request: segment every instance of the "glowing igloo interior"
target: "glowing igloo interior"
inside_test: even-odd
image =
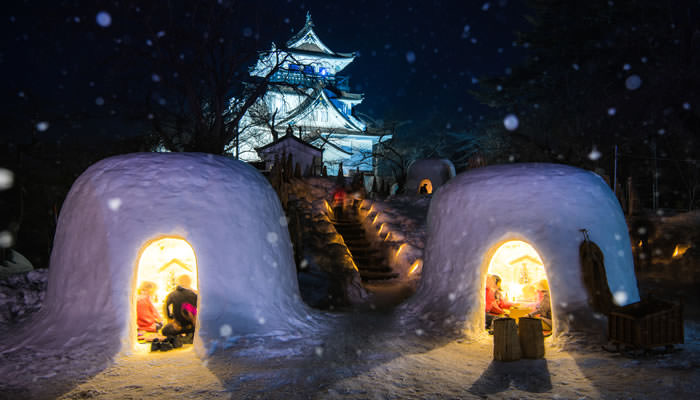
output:
[[[183,275],[190,276],[192,290],[197,291],[197,264],[195,252],[192,247],[185,239],[174,237],[163,237],[148,242],[141,251],[138,261],[137,270],[137,275],[133,299],[135,309],[138,288],[146,281],[154,283],[156,287],[155,293],[151,295],[151,300],[161,317],[165,319],[164,310],[166,296],[177,287],[177,279]],[[136,344],[138,350],[144,347]],[[136,313],[133,318],[136,319]]]
[[[487,275],[498,275],[501,279],[501,288],[506,299],[514,304],[510,311],[510,316],[517,319],[535,310],[539,300],[537,290],[541,286],[541,282],[545,282],[545,287],[548,287],[548,280],[544,264],[538,253],[529,243],[518,240],[510,240],[500,245],[490,259]]]
[[[421,188],[425,185],[426,192],[427,194],[431,194],[433,192],[432,181],[431,183],[430,179],[423,179],[420,183],[418,187],[418,192],[420,193]]]

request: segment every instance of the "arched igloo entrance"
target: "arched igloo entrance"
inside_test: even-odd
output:
[[[549,285],[545,266],[539,254],[531,244],[521,240],[509,240],[499,244],[487,254],[492,254],[488,263],[487,276],[483,277],[485,282],[490,275],[498,276],[500,288],[506,302],[512,303],[509,310],[511,318],[518,319],[530,313],[534,313],[541,301],[554,301],[551,297],[548,289]],[[544,331],[553,330],[551,325],[552,319],[548,319],[543,325]],[[546,290],[547,296],[543,296]]]
[[[640,301],[627,225],[618,200],[602,178],[592,172],[564,165],[552,164],[511,164],[478,168],[460,174],[436,191],[431,201],[427,218],[427,235],[420,283],[415,293],[402,307],[403,319],[416,321],[428,328],[433,325],[471,335],[484,335],[485,303],[484,281],[493,253],[506,241],[517,240],[532,244],[545,267],[549,287],[555,333],[559,334],[571,329],[587,330],[593,327],[600,333],[604,332],[604,316],[595,315],[590,305],[579,258],[579,247],[584,239],[581,230],[586,229],[591,239],[603,252],[608,286],[619,306]]]
[[[140,288],[147,286],[154,288],[150,300],[165,323],[165,300],[168,294],[175,290],[180,279],[184,276],[188,277],[190,288],[196,292],[198,287],[196,254],[191,245],[184,238],[167,236],[151,240],[145,243],[139,254],[136,269],[136,284],[133,292],[132,311],[137,309],[137,300]],[[150,333],[141,330],[135,335],[139,340],[134,342],[136,350],[145,351],[149,348],[148,341]],[[137,313],[134,313],[132,319],[137,318]]]
[[[432,194],[433,190],[433,186],[431,181],[429,180],[431,179],[423,179],[419,184],[418,193],[421,194]]]

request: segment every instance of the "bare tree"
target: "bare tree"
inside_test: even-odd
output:
[[[195,151],[219,154],[230,152],[241,132],[240,120],[267,90],[269,82],[286,61],[285,54],[277,53],[265,59],[272,64],[263,76],[251,77],[246,70],[258,58],[257,43],[246,21],[242,2],[231,0],[215,2],[193,2],[156,0],[142,4],[129,4],[122,6],[132,11],[135,22],[142,26],[139,31],[125,33],[129,39],[122,42],[125,49],[118,54],[119,78],[130,87],[124,87],[132,98],[146,91],[146,97],[141,99],[150,120],[152,136],[159,147],[172,151]],[[139,63],[132,62],[135,57]]]

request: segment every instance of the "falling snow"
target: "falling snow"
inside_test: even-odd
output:
[[[588,157],[590,160],[595,161],[601,158],[602,155],[600,151],[598,151],[596,147],[593,147],[593,148],[588,155]]]
[[[642,83],[642,82],[641,78],[637,75],[630,75],[625,81],[625,85],[628,90],[636,90],[640,88]]]
[[[513,131],[517,129],[519,125],[519,121],[517,117],[513,114],[509,114],[504,118],[503,122],[506,129],[510,131]]]
[[[111,25],[112,21],[111,15],[108,12],[104,11],[100,11],[96,17],[96,23],[102,27],[108,27]]]
[[[40,132],[42,132],[46,131],[49,127],[49,123],[45,121],[40,121],[42,122],[39,122],[35,125],[37,130]]]
[[[0,191],[9,189],[13,186],[14,182],[14,174],[11,170],[3,168],[0,167]]]
[[[412,51],[407,51],[405,57],[406,57],[406,61],[410,64],[413,64],[416,60],[416,56],[414,52]]]

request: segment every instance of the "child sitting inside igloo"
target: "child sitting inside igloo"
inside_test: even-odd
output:
[[[143,281],[138,289],[136,310],[137,312],[137,326],[139,333],[139,337],[148,340],[149,338],[158,337],[158,331],[163,327],[162,319],[151,299],[157,288],[156,284],[150,281]]]
[[[498,275],[492,274],[487,276],[486,284],[485,297],[486,329],[490,329],[492,321],[497,318],[507,316],[509,309],[513,304],[507,301],[500,287],[501,279]]]

